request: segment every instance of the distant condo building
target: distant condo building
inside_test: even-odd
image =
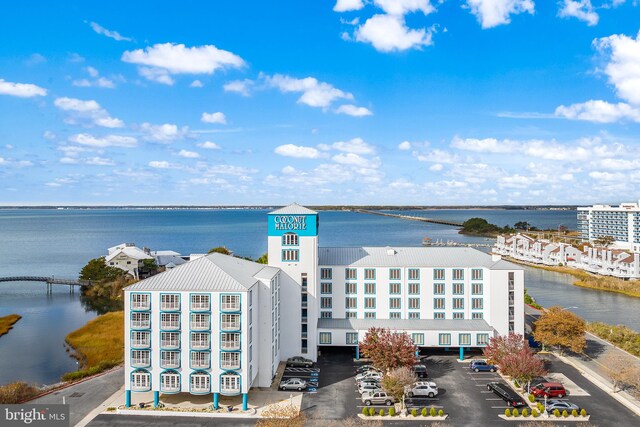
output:
[[[301,355],[314,360],[324,347],[346,347],[359,357],[359,342],[370,327],[382,327],[409,334],[418,348],[438,348],[451,350],[463,356],[470,348],[483,348],[492,336],[524,332],[524,269],[506,261],[471,248],[405,247],[320,247],[318,242],[319,216],[316,211],[294,204],[268,213],[268,266],[217,253],[208,254],[125,288],[125,384],[127,405],[131,405],[132,392],[154,392],[154,402],[158,405],[161,393],[212,394],[213,407],[218,408],[220,396],[242,395],[244,410],[248,408],[249,390],[253,387],[270,387],[279,364],[289,357]]]
[[[634,252],[640,252],[640,205],[637,203],[623,203],[618,206],[602,205],[595,205],[588,207],[577,207],[578,230],[583,241],[588,241],[593,244],[596,239],[603,237],[610,236],[614,239],[613,244],[616,248],[630,250]]]

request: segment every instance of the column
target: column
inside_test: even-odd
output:
[[[359,345],[357,345],[355,349],[356,349],[356,354],[355,356],[356,360],[359,360]]]
[[[156,409],[159,405],[159,391],[154,391],[154,406]]]
[[[215,410],[218,410],[219,408],[219,393],[214,393],[213,396],[213,406]]]
[[[242,404],[242,409],[243,411],[247,411],[248,409],[248,393],[243,393]]]
[[[130,390],[126,390],[125,393],[125,405],[127,408],[131,407],[131,392]]]
[[[459,352],[460,350],[459,360],[462,361],[464,360],[464,347],[460,347]]]

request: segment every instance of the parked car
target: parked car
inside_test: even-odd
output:
[[[368,380],[359,381],[355,382],[358,387],[361,387],[365,385],[371,385],[375,386],[379,388],[382,388],[380,382],[380,380],[374,379],[366,379]]]
[[[288,366],[295,367],[306,367],[308,368],[313,366],[313,361],[310,360],[300,356],[294,356],[296,357],[291,357],[287,359],[286,365]]]
[[[380,381],[382,378],[382,374],[376,371],[369,371],[364,373],[363,373],[356,376],[356,382],[361,382],[369,379],[376,380]]]
[[[417,364],[412,367],[412,368],[414,372],[418,378],[427,378],[428,376],[427,369],[425,365],[421,364]]]
[[[307,388],[307,382],[304,380],[297,378],[292,378],[281,382],[280,385],[280,389],[283,390],[296,390],[300,391]]]
[[[547,401],[546,410],[548,413],[553,412],[556,408],[560,411],[566,410],[570,413],[573,410],[579,411],[580,407],[578,405],[565,401],[552,399]]]
[[[547,398],[554,397],[561,398],[567,395],[567,393],[564,387],[561,383],[555,382],[543,382],[531,388],[531,393],[536,397],[542,398],[547,397]]]
[[[384,404],[390,406],[395,403],[394,397],[390,395],[383,391],[379,391],[372,394],[366,394],[362,396],[362,402],[367,406]]]
[[[523,398],[514,391],[506,384],[502,382],[492,382],[487,384],[488,390],[492,391],[501,398],[510,406],[516,407],[521,406],[527,406]]]
[[[438,390],[437,386],[435,382],[416,382],[413,387],[409,387],[405,390],[407,397],[411,398],[415,396],[425,396],[430,398],[434,397],[438,394]]]
[[[368,383],[362,383],[358,385],[358,392],[362,395],[366,393],[372,394],[373,393],[379,391],[384,391],[381,387],[379,383],[372,383],[366,382]]]
[[[469,364],[470,369],[476,372],[482,372],[480,371],[487,372],[495,372],[497,371],[497,367],[495,365],[487,363],[487,361],[483,360],[474,360]]]
[[[375,371],[380,372],[372,365],[362,365],[356,369],[356,374],[359,374],[364,373],[370,371]]]

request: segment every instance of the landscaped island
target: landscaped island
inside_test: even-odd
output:
[[[0,317],[0,336],[2,336],[8,333],[16,322],[21,319],[21,316],[17,314],[11,314],[11,315]]]

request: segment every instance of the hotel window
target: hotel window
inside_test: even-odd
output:
[[[482,295],[483,293],[483,284],[481,283],[473,283],[472,286],[472,294],[477,295]]]
[[[399,280],[401,277],[401,270],[399,269],[390,269],[389,272],[389,279],[394,280]]]
[[[353,309],[357,308],[357,298],[355,297],[346,297],[345,300],[345,308],[349,309]]]
[[[471,334],[467,333],[463,333],[459,334],[459,345],[462,346],[470,346],[471,344]]]
[[[190,300],[190,310],[210,310],[210,296],[206,294],[192,294]]]
[[[132,390],[143,391],[150,390],[151,386],[150,385],[150,373],[145,371],[141,370],[140,371],[136,371],[131,374],[131,386]]]
[[[298,235],[294,233],[285,233],[282,237],[282,244],[285,246],[297,246],[299,243]]]
[[[161,329],[166,330],[175,330],[180,329],[180,313],[161,313]]]
[[[420,319],[420,313],[418,312],[411,312],[408,314],[408,318],[411,319]]]
[[[358,344],[358,335],[357,331],[356,333],[347,332],[349,333],[346,333],[346,343],[347,345],[352,344]]]
[[[328,279],[332,279],[332,269],[330,268],[321,268],[320,273],[321,279],[325,280]]]
[[[389,308],[392,309],[400,309],[401,307],[401,299],[399,298],[390,298],[389,301]]]
[[[332,318],[332,312],[330,311],[321,311],[321,318]]]
[[[453,269],[453,280],[464,280],[464,270],[462,269]]]
[[[210,389],[210,376],[205,373],[192,373],[190,378],[191,388],[191,392],[202,393],[208,393]]]
[[[150,332],[131,331],[131,346],[137,348],[145,348],[150,346]]]
[[[251,308],[252,305],[252,301],[253,297],[252,299],[253,290],[250,290],[249,293],[248,303]]]
[[[459,320],[464,319],[464,313],[462,312],[454,312],[453,315],[453,319],[455,319]]]
[[[443,269],[434,269],[434,274],[433,276],[434,280],[444,280],[445,278],[445,270]]]
[[[483,319],[483,313],[481,312],[476,312],[472,313],[472,319]]]
[[[400,294],[401,292],[401,284],[399,283],[390,283],[389,286],[389,293],[392,294]]]
[[[282,250],[282,261],[289,262],[295,262],[299,261],[299,250],[289,249],[286,249]]]
[[[140,294],[133,293],[131,296],[131,308],[135,310],[146,310],[150,309],[150,303],[149,294]]]
[[[434,298],[434,309],[445,309],[445,299],[443,298]]]
[[[401,319],[401,312],[390,312],[389,317],[391,319]]]
[[[171,349],[176,348],[176,349],[180,347],[180,332],[161,332],[161,347]]]
[[[370,279],[374,279],[376,278],[375,269],[365,269],[364,272],[365,276],[365,280]]]
[[[190,329],[195,330],[206,330],[210,329],[210,315],[201,313],[190,313]]]
[[[416,345],[424,345],[424,334],[422,333],[412,333],[412,340],[415,346]]]
[[[240,369],[240,352],[222,352],[220,355],[220,365],[222,369]]]
[[[220,377],[221,387],[221,392],[232,393],[240,393],[240,376],[233,374],[225,374]]]
[[[375,294],[376,292],[376,287],[375,283],[365,283],[365,294]]]
[[[477,345],[487,345],[489,341],[489,334],[477,334]]]
[[[451,334],[449,333],[440,333],[439,336],[439,345],[443,346],[447,346],[451,345]]]
[[[345,276],[346,280],[356,280],[357,278],[357,269],[353,268],[346,268],[345,271]]]
[[[190,347],[193,349],[209,349],[210,341],[210,334],[206,333],[192,332],[190,335]]]
[[[434,283],[433,287],[434,286],[433,290],[434,294],[438,295],[439,294],[445,294],[445,284],[443,283]]]
[[[224,350],[240,350],[240,333],[221,333],[221,348]]]
[[[375,319],[376,317],[376,313],[374,312],[365,312],[365,319]]]
[[[131,366],[141,367],[145,367],[150,365],[150,350],[131,350]]]
[[[321,293],[324,294],[331,294],[332,292],[332,283],[331,283],[323,282],[325,283],[321,283]]]
[[[161,351],[161,365],[160,363],[161,368],[180,368],[180,351]]]
[[[332,298],[330,297],[322,297],[321,300],[321,308],[331,308],[332,306]]]
[[[453,309],[464,309],[464,299],[462,298],[453,298]]]
[[[371,308],[375,308],[376,306],[376,298],[374,297],[369,297],[365,298],[365,306],[364,306],[366,309]]]
[[[355,283],[345,283],[345,294],[356,294],[357,292],[357,284]]]
[[[235,295],[223,294],[221,297],[221,305],[222,303],[221,309],[224,311],[240,311],[240,295]]]
[[[435,312],[434,315],[434,319],[440,320],[445,319],[445,313],[443,312]]]
[[[420,294],[420,284],[418,283],[410,283],[408,284],[409,290],[409,294],[411,294],[415,295]]]
[[[221,330],[240,330],[240,315],[236,314],[221,314]]]
[[[483,278],[483,270],[481,269],[473,269],[471,270],[472,276],[472,280],[482,280]]]
[[[483,309],[483,299],[481,298],[472,298],[472,309]]]
[[[161,294],[161,310],[167,311],[180,310],[180,294]]]
[[[408,279],[411,280],[419,280],[419,269],[409,269],[408,272]]]
[[[320,332],[319,337],[319,344],[331,344],[332,339],[331,334],[330,332]]]
[[[462,283],[454,283],[453,286],[453,294],[455,295],[459,295],[464,294],[464,284]]]
[[[347,312],[346,313],[346,318],[357,318],[357,312],[349,311]]]
[[[420,307],[420,299],[418,298],[409,298],[408,301],[408,308],[411,309],[419,309]]]
[[[131,312],[131,329],[150,329],[150,312]]]

